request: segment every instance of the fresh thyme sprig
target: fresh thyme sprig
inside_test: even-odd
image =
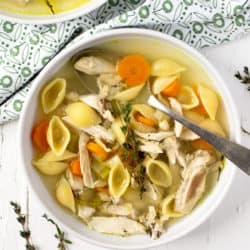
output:
[[[73,243],[69,240],[65,238],[65,232],[63,232],[55,221],[50,218],[45,214],[44,213],[43,218],[44,218],[49,222],[55,226],[56,228],[57,233],[54,235],[57,240],[58,238],[59,242],[57,248],[61,250],[65,250],[67,249],[66,244],[71,244]]]
[[[143,193],[147,191],[144,184],[145,184],[145,179],[146,171],[145,167],[141,166],[140,167],[138,170],[135,178],[139,186],[140,194],[140,199],[142,199]]]
[[[122,160],[128,163],[130,170],[135,178],[135,179],[139,186],[140,193],[140,197],[142,200],[142,195],[146,190],[144,185],[145,179],[145,169],[141,164],[144,158],[144,153],[139,150],[140,142],[136,137],[134,130],[130,127],[129,123],[131,119],[130,113],[131,113],[132,108],[132,104],[129,103],[129,104],[122,106],[121,111],[125,125],[121,128],[124,133],[125,135],[126,133],[126,142],[122,145],[123,151],[121,155]]]
[[[250,83],[250,72],[248,67],[246,65],[243,70],[243,71],[242,75],[238,70],[237,73],[235,75],[236,78],[243,84],[249,85]],[[250,92],[250,86],[249,86],[247,88]]]
[[[20,236],[25,239],[26,243],[26,250],[36,250],[35,246],[32,244],[31,237],[31,232],[29,228],[28,221],[28,212],[27,214],[23,214],[21,210],[21,206],[18,203],[11,201],[10,204],[13,208],[15,213],[17,216],[17,221],[21,224],[22,228],[22,229],[20,232]]]

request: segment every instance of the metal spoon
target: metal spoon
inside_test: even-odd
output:
[[[228,159],[240,168],[244,172],[250,176],[250,150],[236,143],[231,141],[228,139],[213,133],[199,126],[182,116],[172,110],[165,105],[154,96],[151,92],[149,81],[145,86],[141,92],[133,101],[133,103],[146,103],[155,108],[165,113],[174,120],[179,122],[186,127],[198,135],[212,145]],[[78,74],[79,78],[81,78],[84,86],[91,93],[97,93],[97,88],[96,79],[91,76],[91,81],[87,81],[90,79],[86,79],[86,74],[81,73],[76,70]],[[86,54],[86,52],[80,55]],[[85,84],[88,82],[89,84]]]
[[[228,139],[213,133],[199,126],[182,116],[172,110],[165,105],[154,96],[151,94],[147,97],[146,103],[155,108],[165,113],[173,119],[179,122],[186,127],[194,132],[202,138],[212,145],[219,151],[228,159],[240,168],[244,172],[250,176],[250,150],[236,143],[231,141]]]

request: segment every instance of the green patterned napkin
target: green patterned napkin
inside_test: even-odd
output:
[[[49,62],[71,36],[73,31],[80,27],[85,32],[84,35],[88,36],[98,32],[116,27],[132,26],[157,30],[171,35],[186,42],[196,48],[201,48],[224,43],[233,39],[239,35],[250,31],[250,0],[109,0],[107,3],[89,14],[68,22],[48,25],[25,25],[14,23],[0,19],[0,124],[9,121],[16,119],[18,117],[30,88],[31,84],[23,85],[37,72]]]

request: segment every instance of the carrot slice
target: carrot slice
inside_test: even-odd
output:
[[[210,150],[214,149],[213,148],[213,146],[206,141],[200,138],[192,141],[191,140],[191,144],[194,149]]]
[[[34,126],[32,132],[31,136],[33,145],[37,148],[36,149],[42,152],[45,152],[49,150],[49,145],[47,141],[47,131],[49,124],[49,122],[47,121],[42,121],[40,122]]]
[[[104,186],[106,187],[96,187],[96,191],[98,192],[107,193],[109,192],[109,190],[108,186]]]
[[[175,80],[169,85],[164,89],[161,92],[163,95],[169,97],[167,96],[175,97],[179,94],[181,87],[181,85],[178,79]]]
[[[88,145],[86,146],[89,151],[93,154],[97,156],[101,157],[102,160],[106,160],[107,159],[109,154],[98,144],[94,142],[90,142],[86,144]]]
[[[198,86],[194,85],[196,86],[193,86],[194,91],[196,94],[199,100],[199,105],[193,109],[195,111],[203,115],[207,115],[207,112],[203,105],[200,97],[198,91]]]
[[[70,164],[70,171],[71,171],[73,175],[79,176],[83,176],[82,175],[80,164],[80,159],[79,157],[74,159],[73,159]]]
[[[136,114],[135,112],[134,118],[139,122],[147,126],[154,127],[156,126],[156,123],[152,120],[148,118],[145,117],[138,112]]]
[[[124,57],[118,64],[118,73],[128,86],[133,86],[138,85],[144,83],[149,78],[150,74],[150,66],[143,56],[136,54],[132,54]]]

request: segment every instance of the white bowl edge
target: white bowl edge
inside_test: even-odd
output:
[[[32,182],[30,178],[30,173],[25,165],[24,156],[23,137],[23,133],[25,124],[24,120],[26,117],[30,100],[34,97],[34,93],[38,92],[37,88],[42,87],[38,85],[47,73],[51,67],[56,65],[67,55],[82,46],[87,47],[93,46],[101,41],[109,39],[115,39],[115,37],[122,37],[133,36],[146,37],[152,39],[158,39],[170,43],[179,48],[199,62],[203,66],[205,65],[209,75],[223,83],[222,87],[223,91],[223,98],[228,99],[228,103],[231,111],[231,117],[232,125],[230,122],[230,131],[234,136],[234,140],[240,143],[240,127],[239,118],[231,95],[224,82],[216,71],[206,59],[195,50],[184,43],[174,38],[155,31],[136,29],[118,29],[114,30],[108,31],[84,39],[84,42],[79,40],[74,44],[63,51],[58,55],[46,66],[41,74],[34,81],[28,97],[23,109],[23,113],[20,118],[18,136],[20,157],[24,171],[31,186]],[[210,216],[222,201],[229,189],[233,180],[236,169],[233,165],[227,162],[228,167],[233,167],[227,177],[226,185],[220,194],[206,212],[203,217],[184,230],[180,233],[166,240],[160,240],[153,241],[149,244],[145,245],[141,244],[130,246],[129,249],[141,249],[147,247],[154,247],[172,241],[185,235],[196,228]],[[128,246],[125,245],[101,243],[87,237],[76,232],[67,226],[64,222],[60,221],[61,224],[70,232],[77,235],[80,238],[90,243],[103,247],[121,249],[128,249]],[[35,190],[33,190],[43,207],[51,213],[56,219],[60,220],[44,203]]]

